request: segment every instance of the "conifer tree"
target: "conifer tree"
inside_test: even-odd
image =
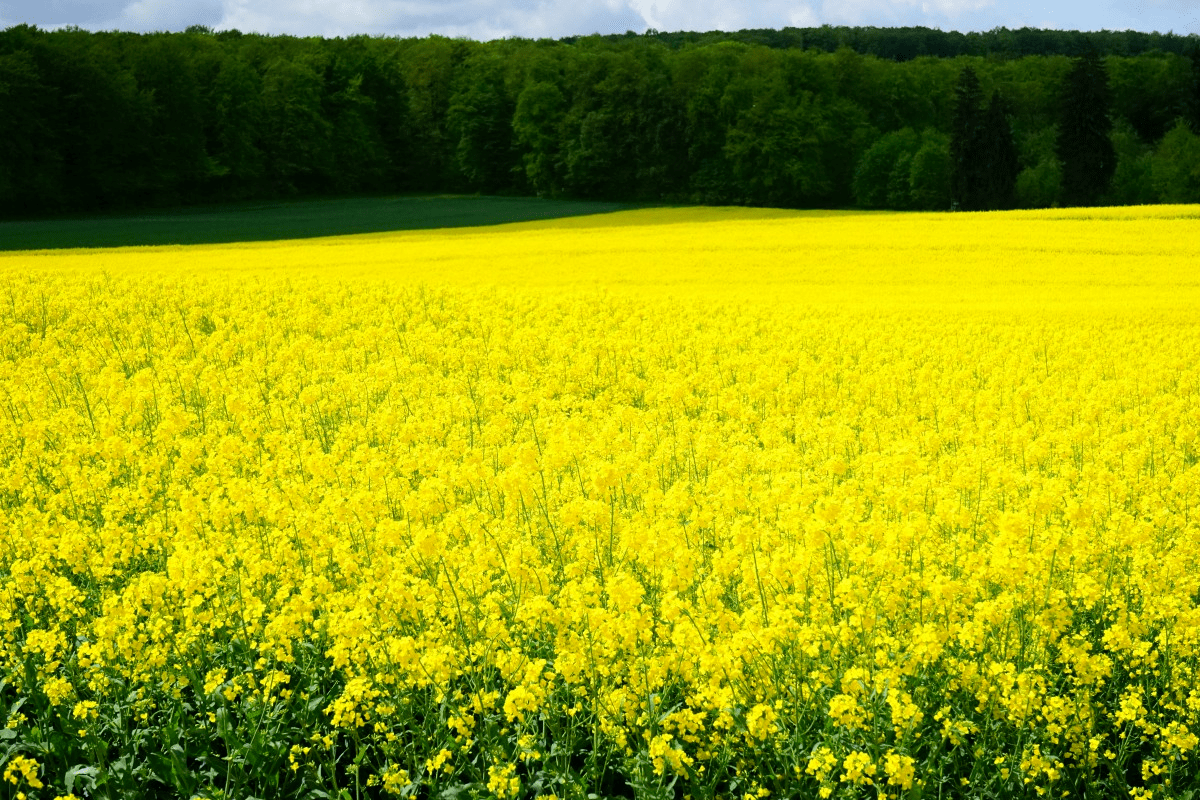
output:
[[[1191,71],[1192,81],[1183,116],[1191,128],[1193,133],[1200,134],[1200,46],[1194,46],[1189,53],[1192,68]]]
[[[998,92],[994,91],[983,117],[983,134],[981,154],[984,165],[982,190],[980,194],[983,208],[991,210],[1004,210],[1016,207],[1016,182],[1019,171],[1018,155],[1010,125],[1008,104]]]
[[[983,207],[981,192],[984,180],[981,153],[984,120],[981,105],[982,92],[978,78],[973,69],[966,67],[961,73],[955,88],[955,104],[950,146],[952,166],[951,173],[951,194],[952,208],[960,210],[977,210]]]
[[[1111,139],[1112,122],[1109,111],[1110,101],[1107,70],[1100,57],[1094,51],[1077,59],[1066,77],[1061,104],[1062,115],[1057,144],[1058,156],[1062,163],[1063,200],[1068,205],[1079,206],[1094,205],[1107,189],[1116,168],[1116,155]]]

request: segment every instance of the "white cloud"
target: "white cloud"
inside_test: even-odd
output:
[[[965,13],[976,12],[994,5],[994,0],[925,0],[922,4],[922,12],[940,14],[952,19],[956,19]]]
[[[669,31],[684,31],[737,30],[747,28],[779,28],[787,26],[801,27],[818,26],[824,21],[810,3],[793,0],[759,0],[755,2],[731,2],[727,0],[629,0],[629,6],[638,12],[649,27]]]
[[[128,30],[180,30],[191,25],[213,26],[219,23],[224,13],[223,0],[203,0],[199,2],[181,3],[176,0],[137,0],[127,5],[106,27]]]
[[[1188,32],[1200,29],[1200,0],[1056,0],[1052,4],[1039,0],[824,0],[0,0],[2,26],[25,22],[45,27],[76,25],[91,29],[178,30],[194,23],[266,33],[328,36],[366,34],[422,36],[432,33],[488,40],[505,36],[548,37],[645,30],[648,26],[665,31],[797,27],[831,24],[886,26],[919,25],[961,30],[987,30],[997,26],[1044,25],[1048,16],[1060,28],[1091,30],[1103,28]]]
[[[280,32],[280,21],[287,20],[285,32],[303,34],[348,35],[359,33],[422,36],[432,33],[486,39],[509,36],[552,37],[599,32],[606,33],[645,29],[647,22],[623,0],[600,0],[596,2],[570,2],[566,0],[544,0],[540,2],[492,0],[453,0],[449,2],[424,2],[409,0],[302,0],[298,2],[283,0],[225,0],[225,13],[218,27],[247,31]]]
[[[788,24],[793,27],[803,28],[804,27],[819,27],[821,24],[821,20],[810,6],[806,4],[798,4],[789,12],[788,19]]]
[[[909,25],[912,12],[917,10],[917,0],[840,0],[833,2],[826,0],[822,6],[821,18],[825,22],[833,24],[886,26]]]
[[[629,6],[639,14],[649,26],[659,30],[694,30],[703,31],[744,27],[747,3],[732,3],[719,0],[645,0],[629,0]]]
[[[410,0],[298,0],[225,0],[226,12],[218,27],[251,31],[279,31],[280,20],[287,20],[286,33],[342,35],[357,33],[376,33],[421,36],[431,33],[485,39],[516,36],[536,38],[646,30],[650,28],[667,31],[698,31],[820,26],[823,22],[869,19],[881,0],[850,0],[836,4],[843,10],[842,18],[830,20],[827,7],[819,13],[810,2],[794,0],[760,0],[756,2],[721,0],[449,0],[445,2],[422,2]],[[917,0],[882,0],[882,6],[898,3],[912,6]],[[860,6],[847,16],[846,6]],[[948,4],[956,0],[937,0]]]

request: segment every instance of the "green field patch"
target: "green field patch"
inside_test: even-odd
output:
[[[243,203],[131,214],[0,222],[0,251],[157,245],[203,244],[294,239],[393,231],[483,226],[597,214],[632,208],[629,204],[495,196],[409,196]]]

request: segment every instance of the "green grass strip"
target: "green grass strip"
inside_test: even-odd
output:
[[[406,230],[483,226],[602,213],[630,208],[628,204],[515,197],[467,196],[409,196],[401,196],[244,203],[129,214],[0,222],[0,251],[265,241]]]

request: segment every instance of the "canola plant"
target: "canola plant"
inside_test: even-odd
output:
[[[1200,787],[1200,366],[1200,208],[1157,208],[993,214],[844,214],[727,210],[663,210],[491,228],[244,245],[0,254],[0,752],[3,795],[24,798],[612,798],[1191,797]]]

